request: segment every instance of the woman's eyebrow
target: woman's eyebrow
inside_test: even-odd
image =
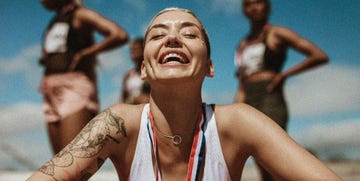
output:
[[[188,27],[195,27],[199,29],[200,30],[201,30],[203,29],[196,24],[192,22],[186,21],[185,22],[181,22],[181,26],[180,26],[181,28]],[[155,24],[151,26],[148,30],[149,33],[152,29],[162,28],[165,29],[168,29],[168,25],[167,25],[163,23],[158,23],[160,24]]]
[[[181,26],[182,28],[185,27],[193,27],[191,26],[198,28],[200,30],[201,30],[203,29],[196,24],[192,22],[183,22]]]
[[[148,30],[149,33],[152,29],[160,28],[164,28],[165,30],[167,26],[164,24],[154,24],[156,25],[152,25]]]

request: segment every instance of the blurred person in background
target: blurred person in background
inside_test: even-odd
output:
[[[98,102],[98,96],[96,80],[96,72],[95,68],[97,63],[96,55],[105,51],[120,47],[128,41],[128,34],[123,28],[94,11],[83,7],[81,1],[76,0],[40,0],[41,4],[50,11],[56,12],[45,31],[42,46],[42,56],[39,62],[44,68],[44,75],[40,87],[40,91],[43,95],[43,109],[47,123],[48,133],[52,148],[53,154],[57,153],[73,139],[79,132],[98,112],[99,107]],[[96,43],[94,39],[95,31],[104,36],[103,40]]]
[[[244,14],[249,21],[250,25],[250,32],[239,44],[235,56],[235,64],[237,68],[236,76],[239,80],[239,86],[235,98],[235,102],[244,102],[259,110],[271,118],[285,130],[288,122],[288,110],[284,96],[283,91],[285,80],[289,77],[308,70],[319,65],[327,63],[328,59],[327,55],[317,46],[308,40],[302,37],[293,31],[285,27],[270,24],[268,20],[271,10],[271,6],[269,0],[242,0],[242,10]],[[287,53],[290,48],[304,55],[306,58],[296,65],[285,70],[282,70],[283,65],[285,64]],[[259,166],[262,178],[262,180],[273,180],[272,176]]]
[[[141,66],[143,59],[144,44],[144,40],[142,37],[138,37],[131,41],[130,46],[130,55],[133,65],[134,63],[134,68],[133,68],[126,72],[125,76],[123,80],[120,101],[122,103],[133,104],[137,104],[149,102],[150,86],[147,81],[141,79]]]

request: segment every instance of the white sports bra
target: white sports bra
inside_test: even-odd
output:
[[[264,70],[264,57],[266,46],[263,42],[258,43],[247,46],[240,54],[237,50],[236,52],[234,62],[236,66],[240,68],[240,72],[241,74],[250,75],[259,71]]]

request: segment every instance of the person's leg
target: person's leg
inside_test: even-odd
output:
[[[286,131],[286,129],[288,121],[288,115],[287,106],[283,95],[282,88],[283,87],[279,87],[270,93],[266,92],[265,96],[263,97],[261,101],[261,105],[259,108],[259,110],[276,122],[280,127]],[[262,180],[265,181],[270,181],[275,180],[265,169],[258,165],[261,175]]]
[[[269,80],[265,80],[267,81],[263,81],[252,83],[247,85],[246,89],[245,89],[247,97],[246,98],[246,103],[250,105],[263,113],[269,117],[276,121],[278,119],[278,115],[277,108],[279,107],[278,102],[278,98],[277,93],[271,93],[267,92],[266,88],[269,83],[272,81]],[[260,176],[262,181],[270,181],[274,180],[270,173],[265,170],[260,164],[256,162]]]
[[[98,110],[98,104],[96,86],[93,82],[89,81],[85,75],[81,73],[68,73],[49,77],[46,85],[45,106],[45,114],[48,121],[48,134],[52,149],[55,154],[65,147],[96,114]]]
[[[288,110],[286,102],[282,91],[281,88],[277,88],[279,89],[275,89],[272,93],[268,93],[268,95],[263,98],[263,100],[260,110],[265,114],[273,120],[281,127],[286,131],[288,120]]]
[[[61,150],[63,148],[72,141],[75,137],[82,129],[95,115],[95,113],[91,112],[86,109],[82,109],[68,116],[61,121],[61,125],[59,131],[59,141],[61,146]]]
[[[47,123],[47,128],[49,140],[53,154],[54,154],[58,153],[61,149],[61,145],[59,137],[59,132],[61,123],[59,121],[57,122],[53,122]]]

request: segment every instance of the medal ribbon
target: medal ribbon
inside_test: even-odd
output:
[[[199,179],[201,168],[203,162],[205,149],[205,141],[204,128],[205,122],[204,115],[200,114],[199,118],[196,125],[195,132],[189,160],[187,172],[187,181],[198,181]],[[158,164],[157,153],[157,147],[156,136],[154,130],[153,117],[151,112],[149,111],[148,115],[148,119],[147,128],[149,136],[151,143],[153,153],[156,163],[155,161],[156,166],[155,170],[156,176],[156,181],[160,181],[161,179],[161,175]]]

